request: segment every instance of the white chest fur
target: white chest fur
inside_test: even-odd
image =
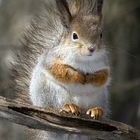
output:
[[[49,74],[49,72],[44,68],[42,64],[43,64],[45,60],[45,63],[50,63],[51,61],[52,55],[48,56],[48,53],[47,56],[45,55],[39,59],[38,63],[34,69],[33,72],[30,87],[30,96],[32,101],[34,105],[42,107],[52,107],[52,108],[57,110],[61,108],[65,103],[73,103],[77,105],[81,108],[83,109],[87,109],[93,107],[100,106],[107,111],[108,107],[108,95],[107,88],[108,82],[103,86],[99,87],[89,84],[83,84],[85,85],[72,83],[70,84],[62,83],[53,78],[53,76]],[[86,61],[81,58],[77,60],[76,60],[69,56],[64,59],[63,64],[67,64],[70,65],[76,69],[85,73],[94,73],[94,72],[99,70],[105,68],[109,69],[105,53],[105,51],[104,50],[99,53],[99,54],[95,56],[92,59],[86,58],[90,60]]]
[[[42,107],[52,107],[59,110],[65,103],[73,103],[77,105],[84,110],[86,110],[89,108],[93,107],[100,106],[106,110],[107,108],[106,104],[107,104],[108,99],[107,88],[106,86],[98,87],[96,87],[90,84],[84,84],[86,85],[78,84],[67,84],[61,83],[55,80],[48,72],[43,70],[43,71],[38,67],[35,68],[37,69],[34,69],[33,77],[32,78],[30,88],[30,96],[32,101],[34,105]]]

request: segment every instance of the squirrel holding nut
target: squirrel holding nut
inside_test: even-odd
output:
[[[45,0],[43,4],[44,7],[38,16],[34,18],[25,36],[24,44],[18,59],[18,67],[15,68],[18,74],[16,79],[18,87],[20,91],[29,93],[32,104],[39,107],[46,108],[48,107],[56,111],[63,113],[74,114],[72,115],[85,114],[94,119],[104,118],[108,116],[110,111],[109,110],[108,88],[110,76],[110,69],[106,49],[102,42],[102,12],[103,0]],[[55,134],[55,135],[50,132],[43,132],[37,135],[43,135],[42,140],[51,139],[49,140],[62,139],[75,139],[77,140],[88,139],[88,137],[81,137],[74,135],[68,136],[62,136]]]

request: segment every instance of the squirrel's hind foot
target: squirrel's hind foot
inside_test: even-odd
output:
[[[63,104],[65,105],[60,109],[60,113],[70,113],[75,115],[79,115],[80,113],[80,108],[76,105],[71,103],[69,104],[65,103],[67,104]]]
[[[92,108],[88,110],[87,110],[86,114],[89,115],[93,118],[97,120],[101,118],[102,118],[103,114],[103,109],[100,107],[94,107],[96,108]]]

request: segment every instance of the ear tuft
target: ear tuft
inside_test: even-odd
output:
[[[102,14],[103,0],[96,0],[95,2],[93,11],[94,13],[95,14],[99,16],[103,15]]]
[[[61,15],[60,16],[62,23],[66,28],[68,28],[70,24],[70,22],[72,18],[71,14],[69,10],[68,4],[66,0],[56,0],[56,3],[59,11]]]

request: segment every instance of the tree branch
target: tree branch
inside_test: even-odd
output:
[[[60,114],[49,109],[43,109],[31,106],[32,105],[22,103],[18,101],[15,101],[1,97],[0,98],[0,118],[5,119],[14,123],[15,123],[34,129],[35,129],[58,132],[59,131],[63,133],[75,133],[81,135],[79,134],[91,135],[92,138],[96,138],[100,137],[104,140],[106,139],[111,140],[111,138],[116,139],[125,139],[130,140],[128,139],[134,140],[132,139],[136,140],[140,138],[140,134],[137,130],[132,127],[122,123],[113,121],[111,120],[98,121],[90,119],[84,116],[77,117],[73,116],[69,116],[65,114]]]

